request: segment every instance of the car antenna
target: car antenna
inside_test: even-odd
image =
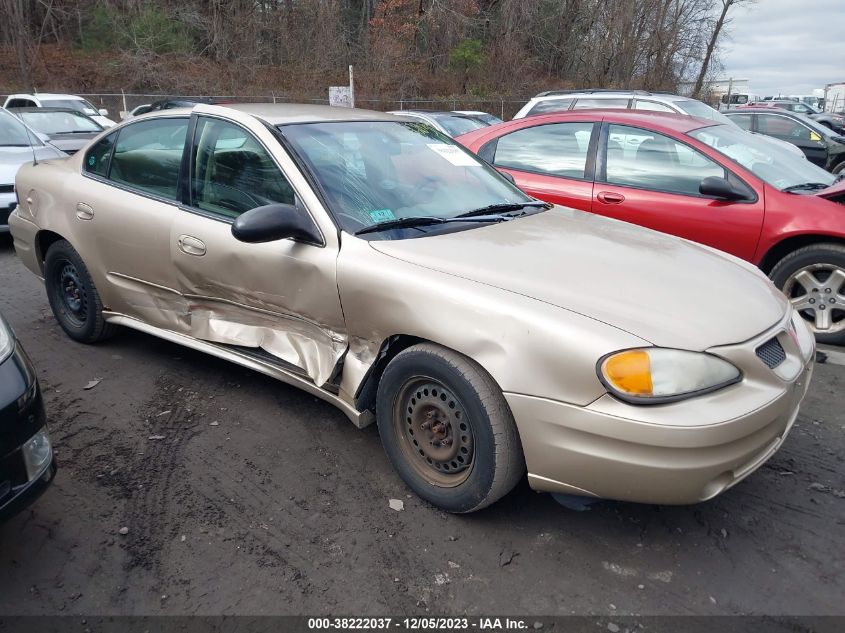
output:
[[[33,142],[31,133],[28,127],[25,123],[21,122],[25,129],[29,143],[33,158],[33,166],[36,166],[38,164],[37,157],[34,144]]]

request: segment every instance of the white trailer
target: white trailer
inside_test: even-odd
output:
[[[838,112],[845,111],[845,82],[839,82],[841,83],[828,84],[825,86],[824,93],[825,103],[824,110],[828,112]]]

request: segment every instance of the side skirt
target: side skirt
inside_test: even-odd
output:
[[[131,328],[186,347],[232,362],[267,375],[280,381],[303,390],[337,407],[359,428],[363,428],[374,422],[374,416],[368,411],[361,412],[334,394],[319,388],[310,381],[270,361],[249,353],[243,353],[235,349],[208,342],[175,332],[150,325],[139,320],[119,313],[103,311],[103,314],[107,322]]]

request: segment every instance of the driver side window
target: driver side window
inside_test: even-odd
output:
[[[276,203],[294,204],[294,191],[266,150],[249,132],[230,122],[214,118],[200,117],[196,129],[191,165],[191,190],[193,206],[216,215],[234,219],[244,212],[257,207]]]

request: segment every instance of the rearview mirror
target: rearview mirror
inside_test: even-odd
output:
[[[231,229],[232,235],[240,241],[248,243],[262,243],[286,239],[292,239],[306,243],[322,245],[322,238],[316,226],[307,212],[292,205],[286,204],[272,204],[255,208],[241,214],[234,222]]]
[[[735,187],[726,179],[721,177],[706,177],[701,182],[699,186],[699,193],[705,196],[731,201],[736,201],[746,199],[746,194]]]
[[[109,111],[108,110],[104,108],[100,108],[98,111],[100,115],[105,117],[109,115]]]

